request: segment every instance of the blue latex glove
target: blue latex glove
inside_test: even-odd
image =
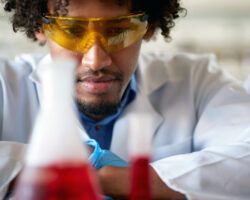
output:
[[[123,160],[119,157],[110,151],[101,149],[99,145],[95,140],[91,139],[85,142],[85,143],[94,149],[93,150],[93,151],[89,157],[89,159],[93,167],[95,167],[97,170],[105,166],[109,166],[124,167],[128,166],[128,163]]]
[[[128,166],[128,163],[123,160],[122,159],[111,152],[110,151],[101,149],[99,145],[95,140],[91,139],[85,142],[86,144],[92,148],[93,148],[93,151],[89,157],[89,159],[93,167],[98,170],[99,169],[105,166],[109,166],[124,167]],[[104,199],[107,200],[113,200],[111,197],[105,196],[104,195]]]

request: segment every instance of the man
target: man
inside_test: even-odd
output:
[[[14,141],[24,143],[28,142],[29,135],[39,104],[39,80],[37,76],[37,64],[59,57],[73,58],[79,62],[76,71],[76,97],[81,119],[84,127],[90,137],[96,139],[102,148],[110,150],[128,162],[127,139],[127,128],[131,113],[140,116],[138,108],[143,108],[145,112],[150,114],[153,124],[152,131],[154,135],[152,142],[153,153],[150,167],[152,178],[152,191],[154,199],[227,199],[249,199],[250,195],[250,144],[250,97],[242,88],[231,81],[216,65],[213,56],[198,56],[182,54],[174,55],[152,53],[148,55],[140,55],[141,41],[150,39],[156,29],[161,29],[163,36],[168,38],[170,30],[174,25],[174,20],[183,11],[178,0],[135,1],[117,0],[75,0],[39,1],[25,0],[19,1],[5,0],[5,10],[15,12],[12,21],[14,30],[22,30],[26,32],[27,36],[42,43],[47,42],[50,50],[50,56],[42,57],[22,56],[14,61],[1,61],[0,67],[1,73],[1,89],[3,104],[2,108],[1,137],[2,141]],[[104,193],[114,197],[127,197],[129,188],[128,168],[106,166],[98,170],[99,179]],[[11,177],[2,177],[2,183],[1,188],[6,192],[6,186],[20,170],[22,155],[22,144],[2,142],[0,147],[4,153],[9,153],[11,159],[15,161],[10,171]]]

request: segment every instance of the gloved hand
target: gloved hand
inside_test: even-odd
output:
[[[93,151],[89,157],[89,159],[93,167],[98,170],[99,169],[105,166],[109,166],[124,167],[128,166],[128,163],[110,151],[101,149],[99,145],[95,140],[91,139],[89,141],[88,139],[85,143],[92,148],[93,148]]]
[[[109,166],[124,167],[128,166],[128,163],[123,160],[119,157],[110,151],[101,149],[99,145],[95,140],[91,139],[90,139],[85,142],[85,143],[92,148],[93,148],[93,151],[89,157],[89,159],[93,167],[98,170],[99,169],[105,166]],[[104,195],[104,199],[107,200],[113,200],[111,197],[105,196]]]

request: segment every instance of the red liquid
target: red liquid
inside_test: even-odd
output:
[[[64,166],[56,165],[47,167],[39,168],[26,168],[23,172],[17,186],[16,194],[14,199],[19,200],[100,200],[101,196],[93,178],[91,175],[90,167],[86,164],[84,165],[80,165],[72,166]]]
[[[149,158],[145,156],[146,157],[141,157],[133,159],[131,165],[132,163],[131,170],[131,184],[130,195],[129,199],[132,200],[151,200],[150,178],[149,169]]]

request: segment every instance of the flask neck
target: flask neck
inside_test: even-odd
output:
[[[61,105],[69,107],[71,107],[73,103],[74,89],[74,65],[69,61],[61,62],[63,61],[54,61],[57,63],[55,63],[50,66],[44,66],[42,70],[41,71],[41,77],[40,75],[42,86],[42,101],[41,106],[45,108],[54,108],[61,107]]]
[[[54,60],[51,64],[41,66],[40,77],[42,85],[42,98],[40,111],[38,114],[36,122],[33,130],[27,158],[27,163],[31,166],[41,166],[59,163],[87,162],[87,151],[82,143],[80,136],[79,121],[73,105],[74,77],[74,72],[75,62]]]

